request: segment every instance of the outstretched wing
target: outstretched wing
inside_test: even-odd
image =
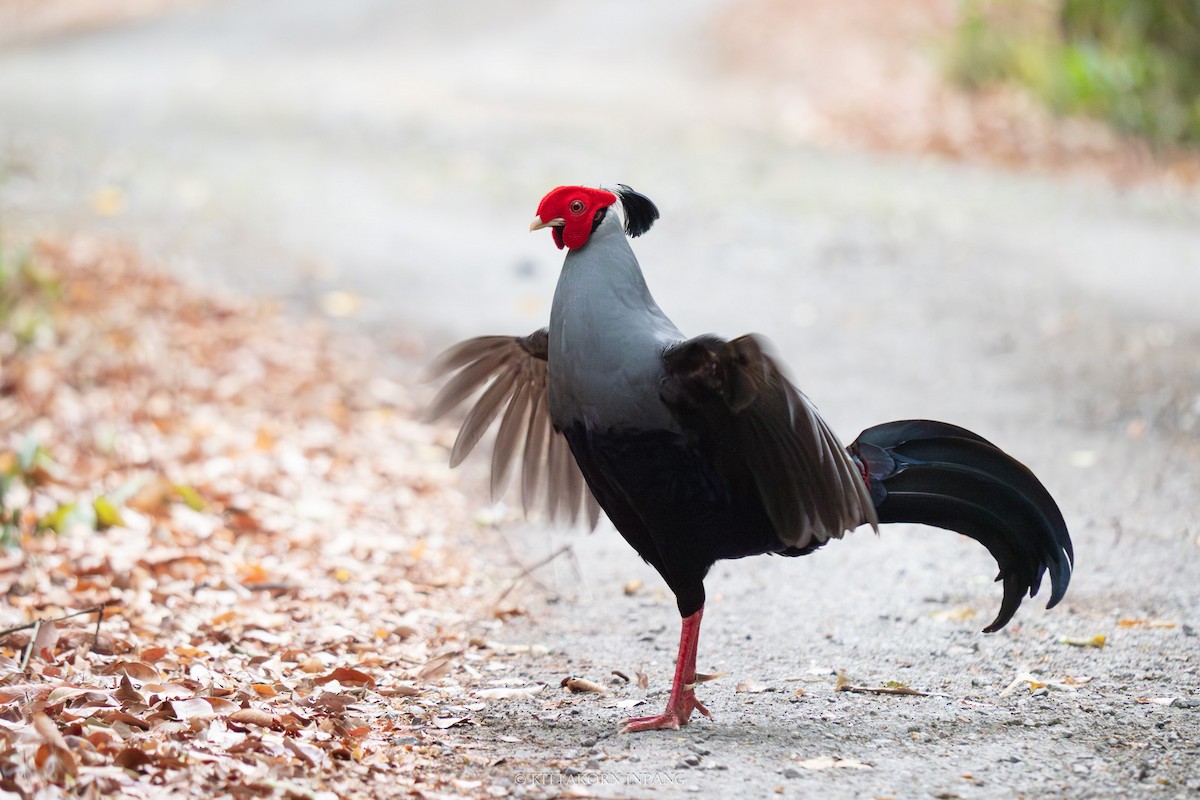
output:
[[[551,519],[576,520],[582,512],[594,529],[601,510],[586,484],[564,437],[551,427],[547,396],[547,329],[543,329],[525,337],[487,336],[468,339],[444,351],[429,367],[433,375],[455,374],[437,394],[425,417],[432,422],[484,389],[465,417],[451,452],[450,465],[457,466],[473,449],[494,420],[503,412],[492,454],[491,488],[494,498],[504,493],[513,465],[521,461],[521,498],[526,512],[536,507],[540,498]]]
[[[780,541],[798,550],[827,541],[863,524],[877,525],[874,507],[862,476],[843,446],[807,398],[782,373],[757,337],[749,335],[726,341],[714,336],[701,336],[675,345],[663,353],[667,377],[662,396],[683,426],[714,459],[722,473],[751,486],[757,492]]]

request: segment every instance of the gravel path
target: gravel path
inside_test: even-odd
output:
[[[748,78],[728,78],[711,55],[718,2],[644,5],[627,0],[584,6],[525,1],[480,6],[465,18],[449,3],[366,0],[338,3],[230,0],[133,26],[0,51],[0,221],[19,233],[86,229],[126,237],[199,283],[284,297],[303,310],[334,311],[391,339],[416,337],[427,351],[479,331],[525,333],[544,324],[560,257],[546,238],[523,232],[539,197],[557,183],[626,181],[657,200],[665,216],[637,248],[657,298],[685,331],[762,332],[774,341],[799,382],[845,439],[883,419],[929,415],[975,428],[1030,464],[1060,500],[1077,545],[1078,569],[1065,602],[1051,613],[1030,602],[1002,634],[978,634],[1000,600],[984,550],[942,531],[907,528],[857,534],[805,560],[751,559],[712,570],[700,668],[725,675],[699,691],[715,715],[677,734],[616,736],[617,720],[663,702],[679,623],[670,596],[610,529],[589,537],[510,526],[483,537],[479,568],[495,571],[498,585],[569,541],[574,550],[534,574],[543,584],[516,594],[525,613],[485,635],[532,647],[503,676],[552,684],[533,700],[492,701],[470,713],[477,725],[443,731],[446,754],[471,755],[479,791],[616,796],[813,796],[1064,797],[1200,796],[1200,443],[1200,200],[1147,188],[1119,191],[1097,182],[1010,175],[929,161],[885,159],[811,149],[753,110],[764,102]],[[927,698],[835,692],[838,671],[853,685],[908,684]],[[559,694],[558,681],[571,674],[611,686],[609,696]],[[650,690],[609,682],[613,671],[648,674]],[[1103,636],[1105,648],[1066,645]]]

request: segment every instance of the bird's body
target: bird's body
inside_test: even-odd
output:
[[[804,555],[859,525],[896,521],[922,522],[961,532],[983,543],[998,561],[1005,587],[1003,608],[988,630],[1001,628],[1049,567],[1054,584],[1051,606],[1065,593],[1074,555],[1058,506],[1031,472],[978,435],[946,423],[907,421],[870,428],[847,450],[752,335],[728,341],[710,335],[687,339],[654,302],[627,237],[647,231],[659,212],[647,199],[623,186],[615,192],[563,186],[544,197],[533,227],[553,227],[556,244],[569,249],[554,297],[548,328],[526,337],[482,337],[459,344],[439,358],[438,369],[457,372],[433,404],[435,418],[487,385],[463,424],[451,461],[459,462],[503,410],[493,458],[493,490],[502,487],[520,444],[523,500],[528,508],[546,481],[549,511],[573,517],[584,507],[594,523],[597,503],[630,545],[659,572],[676,596],[683,624],[672,694],[662,715],[627,721],[626,730],[673,728],[687,723],[693,710],[709,713],[694,697],[696,647],[705,598],[703,579],[715,561],[761,554]],[[624,228],[611,208],[619,202],[625,213]]]

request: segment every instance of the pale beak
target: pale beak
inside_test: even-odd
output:
[[[557,218],[547,221],[543,221],[539,216],[535,216],[529,227],[530,232],[547,227],[560,227],[565,225],[565,220],[562,218]]]

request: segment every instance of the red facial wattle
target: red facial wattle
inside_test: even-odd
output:
[[[576,186],[555,188],[543,198],[537,209],[537,217],[532,229],[550,226],[557,248],[579,249],[585,245],[591,233],[597,213],[617,202],[616,195],[605,190]]]

